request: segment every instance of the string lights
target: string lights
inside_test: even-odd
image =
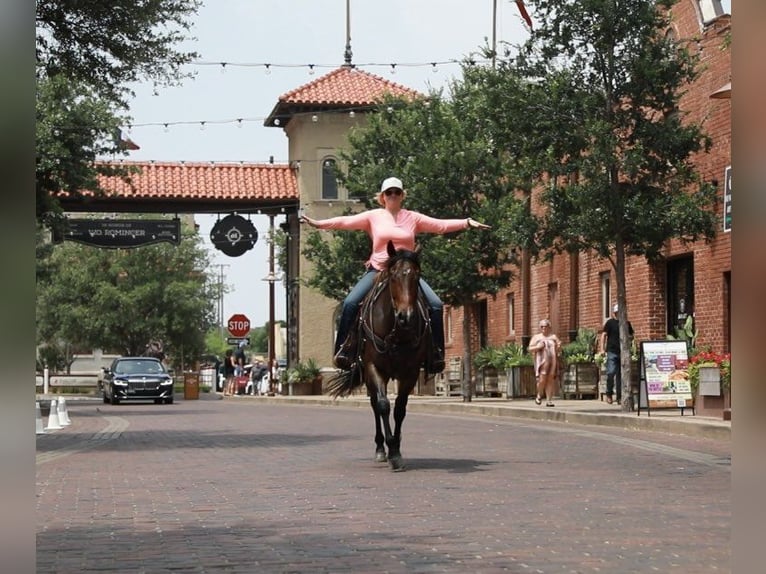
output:
[[[287,69],[306,68],[309,74],[313,75],[316,68],[336,69],[338,64],[294,63],[249,62],[212,61],[198,60],[187,64],[192,66],[205,67],[220,67],[222,71],[232,67],[253,68],[264,68],[267,74],[273,69]],[[450,59],[441,61],[415,62],[391,62],[385,63],[371,62],[359,64],[349,64],[352,69],[377,68],[389,68],[391,73],[395,73],[397,67],[401,68],[405,67],[414,68],[431,66],[433,72],[438,71],[438,65],[448,65],[463,64],[474,65],[478,63],[487,63],[491,60],[472,60]]]

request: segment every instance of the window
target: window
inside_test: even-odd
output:
[[[336,176],[336,167],[337,163],[335,159],[331,158],[325,158],[322,162],[322,191],[321,198],[325,200],[331,200],[338,199],[338,186]]]
[[[610,272],[605,272],[600,274],[601,303],[602,323],[605,323],[611,316],[612,297],[611,293]]]
[[[508,335],[515,335],[515,306],[514,295],[515,294],[511,293],[506,296],[507,313],[508,327]]]
[[[452,309],[451,307],[446,307],[444,312],[445,320],[445,334],[447,343],[451,343],[454,341],[453,332]]]

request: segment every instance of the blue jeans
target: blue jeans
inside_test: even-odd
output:
[[[617,399],[620,400],[621,398],[622,387],[621,382],[621,372],[620,355],[621,354],[607,351],[606,354],[606,363],[607,385],[606,392],[607,396],[611,397],[615,390],[615,377],[617,384]]]
[[[370,270],[362,276],[343,301],[335,345],[336,354],[347,337],[357,315],[359,307],[367,294],[373,286],[378,271]],[[443,303],[422,277],[419,281],[420,288],[423,293],[429,308],[433,344],[440,349],[444,350],[443,307]]]

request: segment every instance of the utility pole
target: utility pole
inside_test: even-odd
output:
[[[219,327],[219,335],[223,340],[224,306],[224,294],[223,269],[231,266],[228,264],[213,264],[214,267],[218,267],[218,291],[217,314],[217,320]]]

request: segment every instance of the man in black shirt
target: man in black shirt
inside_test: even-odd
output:
[[[612,404],[613,402],[612,396],[615,390],[615,375],[617,380],[617,401],[620,402],[622,389],[621,378],[619,322],[617,318],[618,306],[616,303],[613,307],[613,316],[605,322],[599,341],[599,353],[606,353],[607,390],[606,388],[607,403]],[[628,322],[629,335],[632,341],[634,332],[631,324]]]

